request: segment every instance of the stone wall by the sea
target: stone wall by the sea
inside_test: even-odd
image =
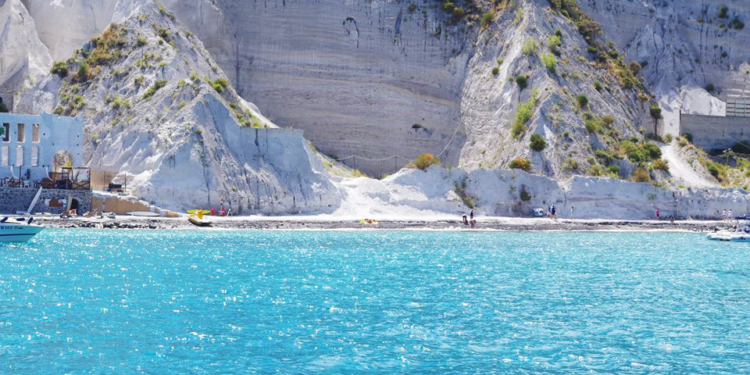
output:
[[[91,210],[92,191],[88,190],[71,190],[43,189],[38,201],[31,211],[31,213],[45,213],[58,214],[62,213],[62,206],[54,207],[53,201],[63,202],[67,202],[68,198],[78,201],[78,207],[77,211],[81,214]],[[0,214],[16,214],[17,212],[26,211],[36,195],[38,190],[34,188],[20,188],[0,187]]]

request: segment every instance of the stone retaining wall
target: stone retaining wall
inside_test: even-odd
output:
[[[79,201],[79,206],[78,213],[85,213],[91,209],[92,192],[84,190],[62,190],[44,189],[38,202],[32,210],[32,213],[43,212],[47,212],[55,214],[59,214],[63,211],[61,207],[49,207],[45,204],[48,199],[66,200],[68,196]],[[0,187],[0,214],[14,214],[18,211],[26,211],[31,203],[38,190],[31,188],[18,188]]]

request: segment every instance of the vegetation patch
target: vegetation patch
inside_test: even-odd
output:
[[[166,85],[168,81],[166,79],[162,79],[154,82],[153,84],[147,91],[143,96],[144,101],[145,100],[150,100],[155,94],[158,91]]]
[[[530,138],[530,142],[529,147],[533,150],[539,152],[543,151],[547,146],[547,144],[544,138],[539,134],[532,134]]]
[[[425,171],[432,165],[441,165],[440,160],[432,154],[428,153],[423,153],[416,157],[413,163],[413,167]]]
[[[543,55],[542,56],[542,61],[544,65],[550,72],[555,73],[556,71],[557,60],[555,56],[551,53],[547,53]]]
[[[570,172],[577,171],[579,167],[578,161],[575,159],[568,157],[563,162],[561,169],[564,171]]]
[[[520,75],[515,78],[516,85],[517,84],[522,92],[524,90],[528,87],[528,78],[524,75]]]
[[[561,31],[559,35],[555,34],[548,36],[548,47],[551,53],[552,53],[557,56],[561,56],[561,52],[560,48],[562,45]]]
[[[530,56],[535,55],[537,52],[538,47],[536,41],[533,39],[527,39],[523,46],[522,47],[523,52],[527,55]]]
[[[50,73],[58,75],[60,78],[64,78],[68,76],[69,70],[67,63],[63,61],[58,61],[54,63]]]
[[[491,9],[483,14],[481,18],[481,24],[482,28],[486,28],[493,23],[496,17],[496,13],[495,9]]]
[[[531,119],[533,115],[536,104],[538,94],[537,91],[534,91],[528,101],[525,103],[520,104],[515,116],[511,130],[511,133],[515,139],[519,137],[526,131],[526,125]]]
[[[463,178],[460,183],[454,181],[454,191],[461,200],[464,205],[470,208],[475,208],[475,198],[471,196],[467,192],[467,178]]]
[[[527,202],[531,200],[532,198],[531,194],[526,190],[525,186],[521,189],[519,197],[521,200],[522,201]]]
[[[229,82],[226,79],[220,78],[213,81],[212,85],[213,89],[219,93],[223,93],[227,88],[229,86]]]
[[[637,169],[633,171],[632,177],[632,181],[634,182],[643,183],[647,183],[651,182],[651,180],[650,173],[644,168],[637,168]]]
[[[519,169],[524,171],[529,172],[531,171],[532,167],[531,161],[527,158],[519,157],[517,157],[510,162],[508,166],[511,169]]]

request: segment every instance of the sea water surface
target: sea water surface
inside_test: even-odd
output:
[[[230,373],[558,373],[658,373],[733,374],[750,373],[750,244],[714,243],[699,234],[308,231],[126,231],[46,230],[28,244],[0,246],[0,373],[60,374],[81,373],[225,374]]]

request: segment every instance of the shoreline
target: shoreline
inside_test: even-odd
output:
[[[462,224],[461,219],[442,217],[419,219],[382,220],[376,225],[363,224],[355,219],[323,217],[307,217],[303,218],[250,216],[246,217],[212,217],[213,226],[204,228],[195,226],[188,222],[186,217],[174,218],[152,218],[120,216],[114,219],[82,218],[63,219],[56,217],[35,216],[36,223],[49,228],[66,229],[173,230],[312,230],[441,230],[468,231],[567,231],[590,232],[598,231],[639,232],[712,232],[718,229],[732,228],[738,221],[710,221],[690,220],[670,222],[666,221],[644,220],[576,219],[567,219],[488,217],[478,218],[476,228],[472,229]]]

